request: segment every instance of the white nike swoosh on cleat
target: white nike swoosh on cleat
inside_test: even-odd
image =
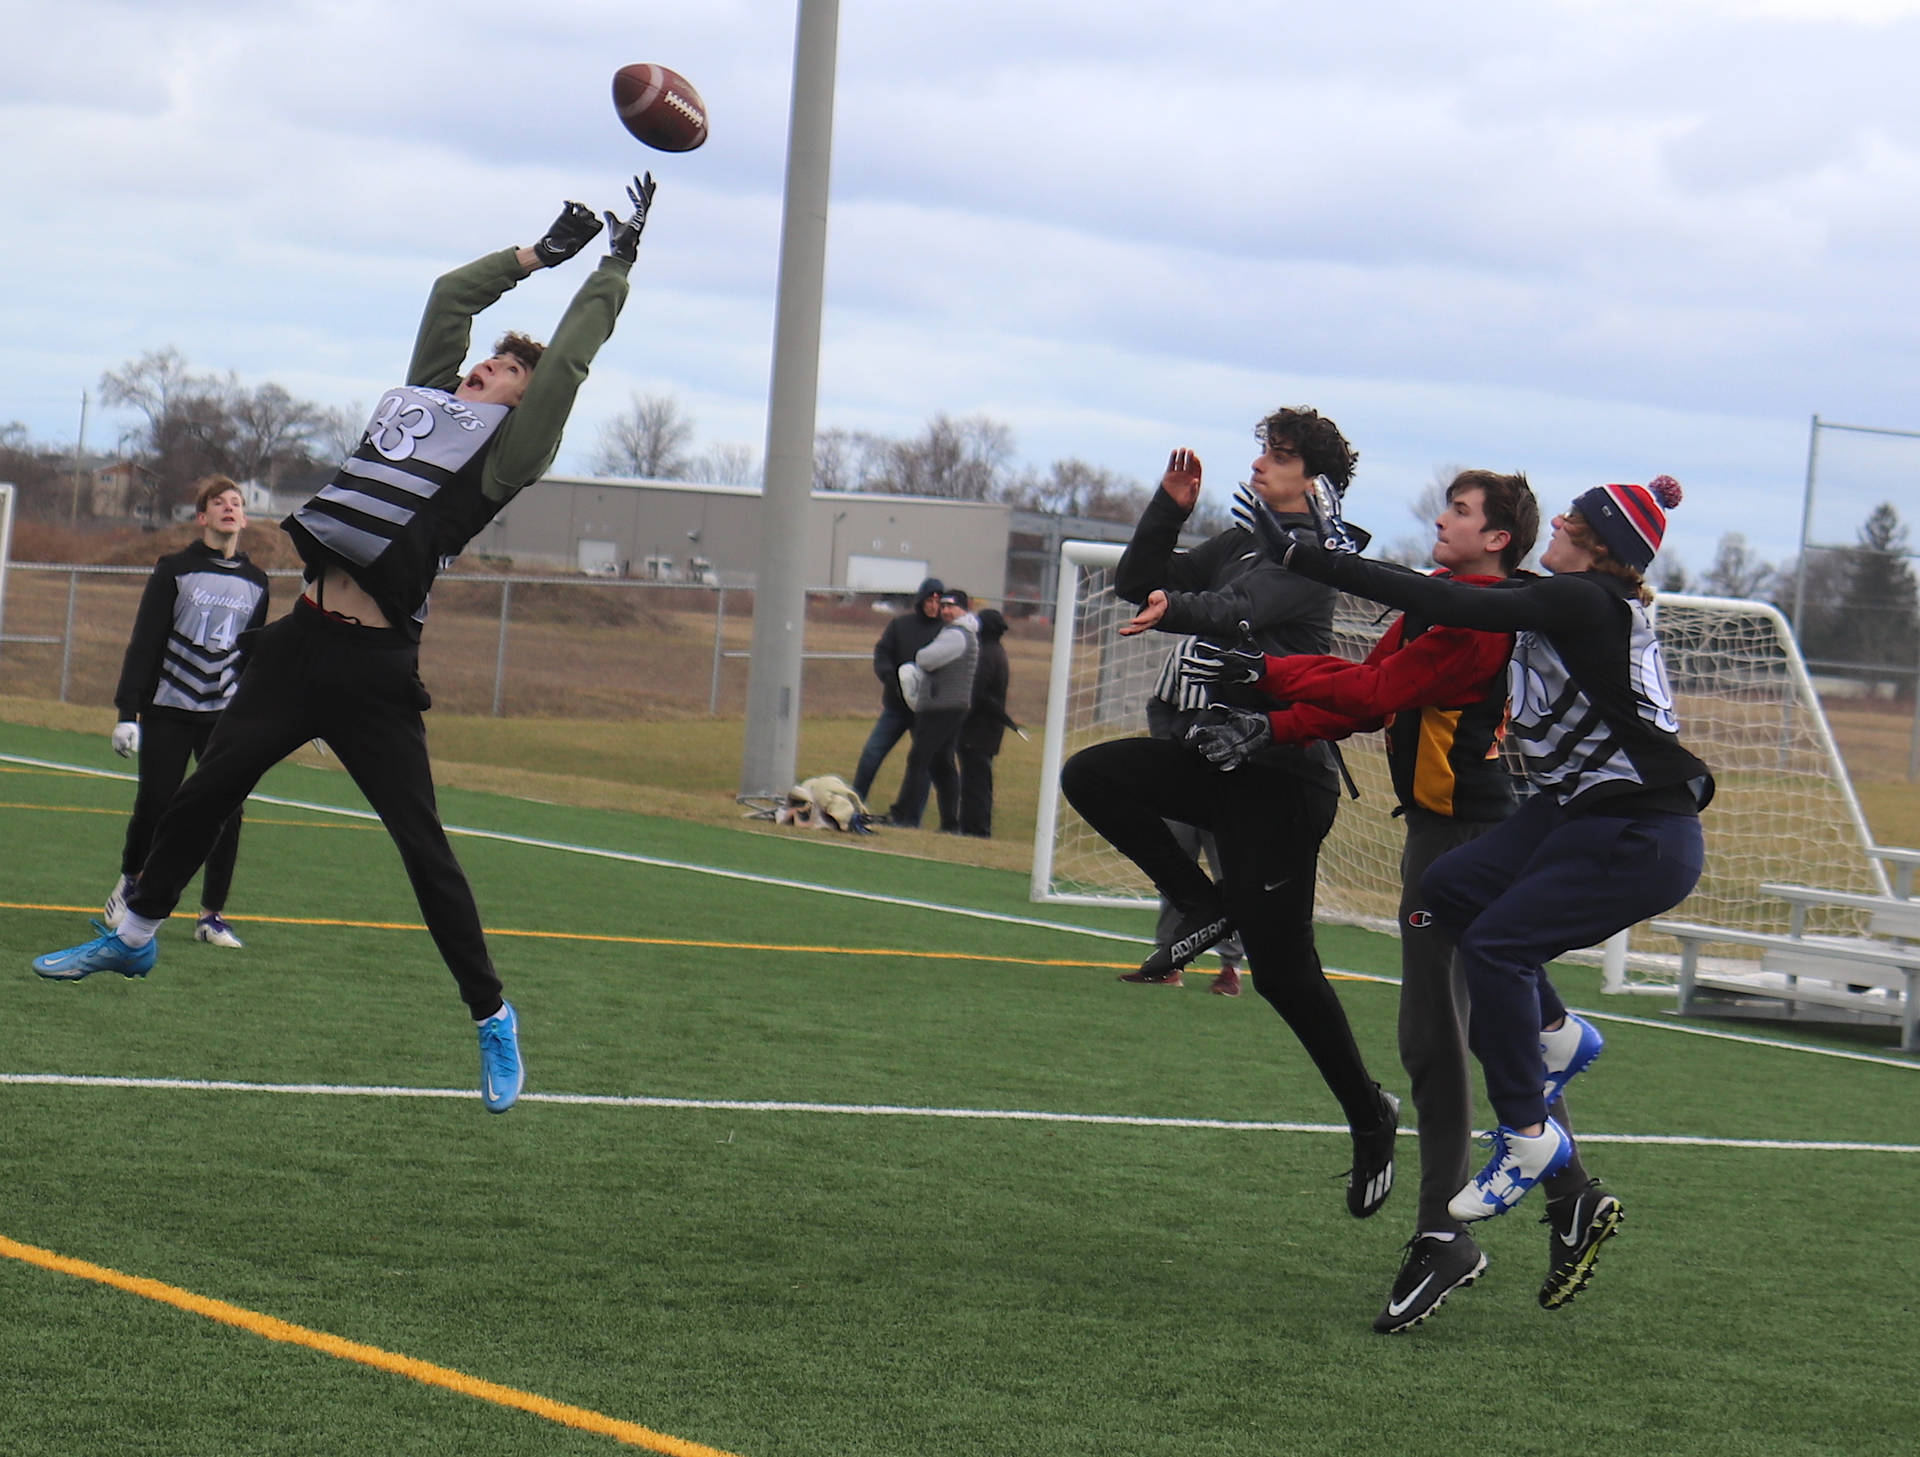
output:
[[[1388,1314],[1395,1317],[1402,1315],[1410,1308],[1436,1276],[1431,1272],[1403,1301],[1388,1301]]]

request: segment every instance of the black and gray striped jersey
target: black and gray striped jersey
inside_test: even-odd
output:
[[[1467,586],[1354,557],[1328,557],[1314,567],[1316,576],[1342,588],[1450,626],[1517,634],[1509,671],[1510,735],[1522,753],[1529,782],[1576,810],[1694,812],[1711,798],[1714,783],[1709,768],[1680,742],[1677,715],[1658,639],[1632,583],[1597,570],[1509,580],[1482,587]]]
[[[142,597],[115,694],[115,705],[121,721],[131,721],[148,712],[193,716],[219,713],[233,697],[244,658],[240,637],[265,623],[269,597],[268,577],[242,553],[228,558],[199,541],[158,561]]]

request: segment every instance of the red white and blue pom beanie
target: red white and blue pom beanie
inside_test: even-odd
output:
[[[1577,496],[1574,506],[1602,541],[1611,555],[1625,566],[1644,572],[1660,547],[1666,525],[1665,512],[1679,505],[1683,490],[1674,478],[1662,474],[1643,486],[1636,484],[1609,484],[1593,488]]]

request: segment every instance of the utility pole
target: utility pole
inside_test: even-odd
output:
[[[812,482],[839,0],[799,0],[777,307],[744,748],[740,787],[741,795],[783,793],[795,781],[805,614],[804,547]]]

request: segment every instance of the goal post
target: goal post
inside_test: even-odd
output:
[[[1764,880],[1801,880],[1833,889],[1887,894],[1885,870],[1868,852],[1872,838],[1809,675],[1783,615],[1768,603],[1682,594],[1660,594],[1654,613],[1685,742],[1714,768],[1719,790],[1705,817],[1707,865],[1699,886],[1676,913],[1712,925],[1785,932],[1791,908],[1757,890]],[[1067,757],[1092,743],[1145,732],[1145,706],[1172,640],[1162,633],[1120,638],[1116,631],[1136,610],[1113,593],[1112,574],[1123,548],[1113,543],[1067,542],[1062,545],[1032,886],[1034,899],[1101,905],[1153,905],[1153,890],[1143,876],[1080,819],[1059,793],[1059,770]],[[1392,930],[1399,899],[1399,857],[1403,836],[1380,739],[1371,734],[1346,741],[1344,756],[1362,797],[1346,798],[1321,852],[1316,914],[1323,920]],[[1609,990],[1673,984],[1678,946],[1642,927],[1633,931],[1627,955],[1610,957]],[[1343,593],[1337,601],[1331,652],[1358,661],[1397,614]],[[1836,920],[1834,931],[1865,929]]]

